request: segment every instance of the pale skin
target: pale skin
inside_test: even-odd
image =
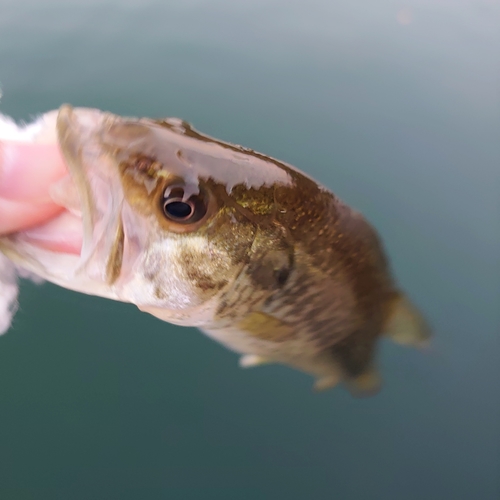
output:
[[[57,145],[31,144],[12,142],[1,142],[0,147],[0,236],[33,227],[48,221],[63,210],[50,199],[49,189],[51,184],[66,175],[66,169]]]

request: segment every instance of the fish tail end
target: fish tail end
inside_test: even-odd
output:
[[[424,349],[428,348],[430,344],[431,334],[431,330],[426,320],[413,303],[403,294],[398,294],[393,303],[391,313],[386,322],[384,330],[387,336],[396,343],[403,345]]]

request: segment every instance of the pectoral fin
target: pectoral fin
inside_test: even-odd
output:
[[[244,355],[240,357],[239,362],[240,367],[245,368],[250,368],[270,363],[272,362],[266,358],[257,355],[247,354],[249,355]]]
[[[313,389],[318,392],[327,390],[332,388],[336,386],[340,382],[341,378],[338,374],[332,374],[319,378],[314,382]]]
[[[292,326],[268,314],[260,312],[254,312],[249,314],[238,323],[238,328],[247,333],[253,337],[272,342],[282,342],[294,336],[294,330]]]

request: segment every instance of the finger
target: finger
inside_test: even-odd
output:
[[[57,144],[36,144],[9,142],[0,143],[0,198],[13,200],[40,201],[50,201],[49,190],[50,185],[65,175],[67,171]]]
[[[44,222],[61,212],[61,207],[55,204],[50,197],[50,186],[66,174],[66,169],[58,148],[57,144],[36,144],[9,142],[0,143],[0,234],[5,234],[22,230]]]

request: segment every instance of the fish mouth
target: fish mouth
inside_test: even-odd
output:
[[[67,209],[59,216],[45,225],[0,239],[0,250],[21,268],[62,286],[82,292],[121,300],[116,286],[123,278],[124,260],[129,264],[138,256],[137,234],[133,245],[126,244],[127,231],[124,225],[124,219],[130,224],[135,224],[134,215],[124,201],[123,189],[113,152],[103,146],[101,140],[102,133],[122,118],[96,109],[78,108],[62,105],[55,120],[53,112],[46,123],[59,146],[69,175],[54,186],[52,196],[57,203]],[[73,233],[71,245],[60,244],[68,231]],[[46,244],[51,238],[58,241],[57,245]]]
[[[79,136],[82,128],[77,118],[73,109],[70,105],[65,104],[60,108],[57,116],[56,127],[58,142],[67,167],[71,177],[78,191],[80,210],[82,216],[83,234],[83,243],[88,245],[92,238],[93,228],[97,218],[94,197],[90,187],[90,182],[82,165],[83,161],[83,153]],[[82,246],[82,254],[86,253]]]
[[[111,155],[102,148],[100,138],[102,131],[112,126],[119,117],[93,109],[74,109],[68,104],[61,106],[57,117],[56,126],[59,145],[70,175],[78,194],[82,220],[83,236],[81,254],[81,270],[93,277],[110,285],[116,282],[120,275],[123,263],[125,234],[121,214],[124,202],[123,191],[117,170],[116,164]]]

